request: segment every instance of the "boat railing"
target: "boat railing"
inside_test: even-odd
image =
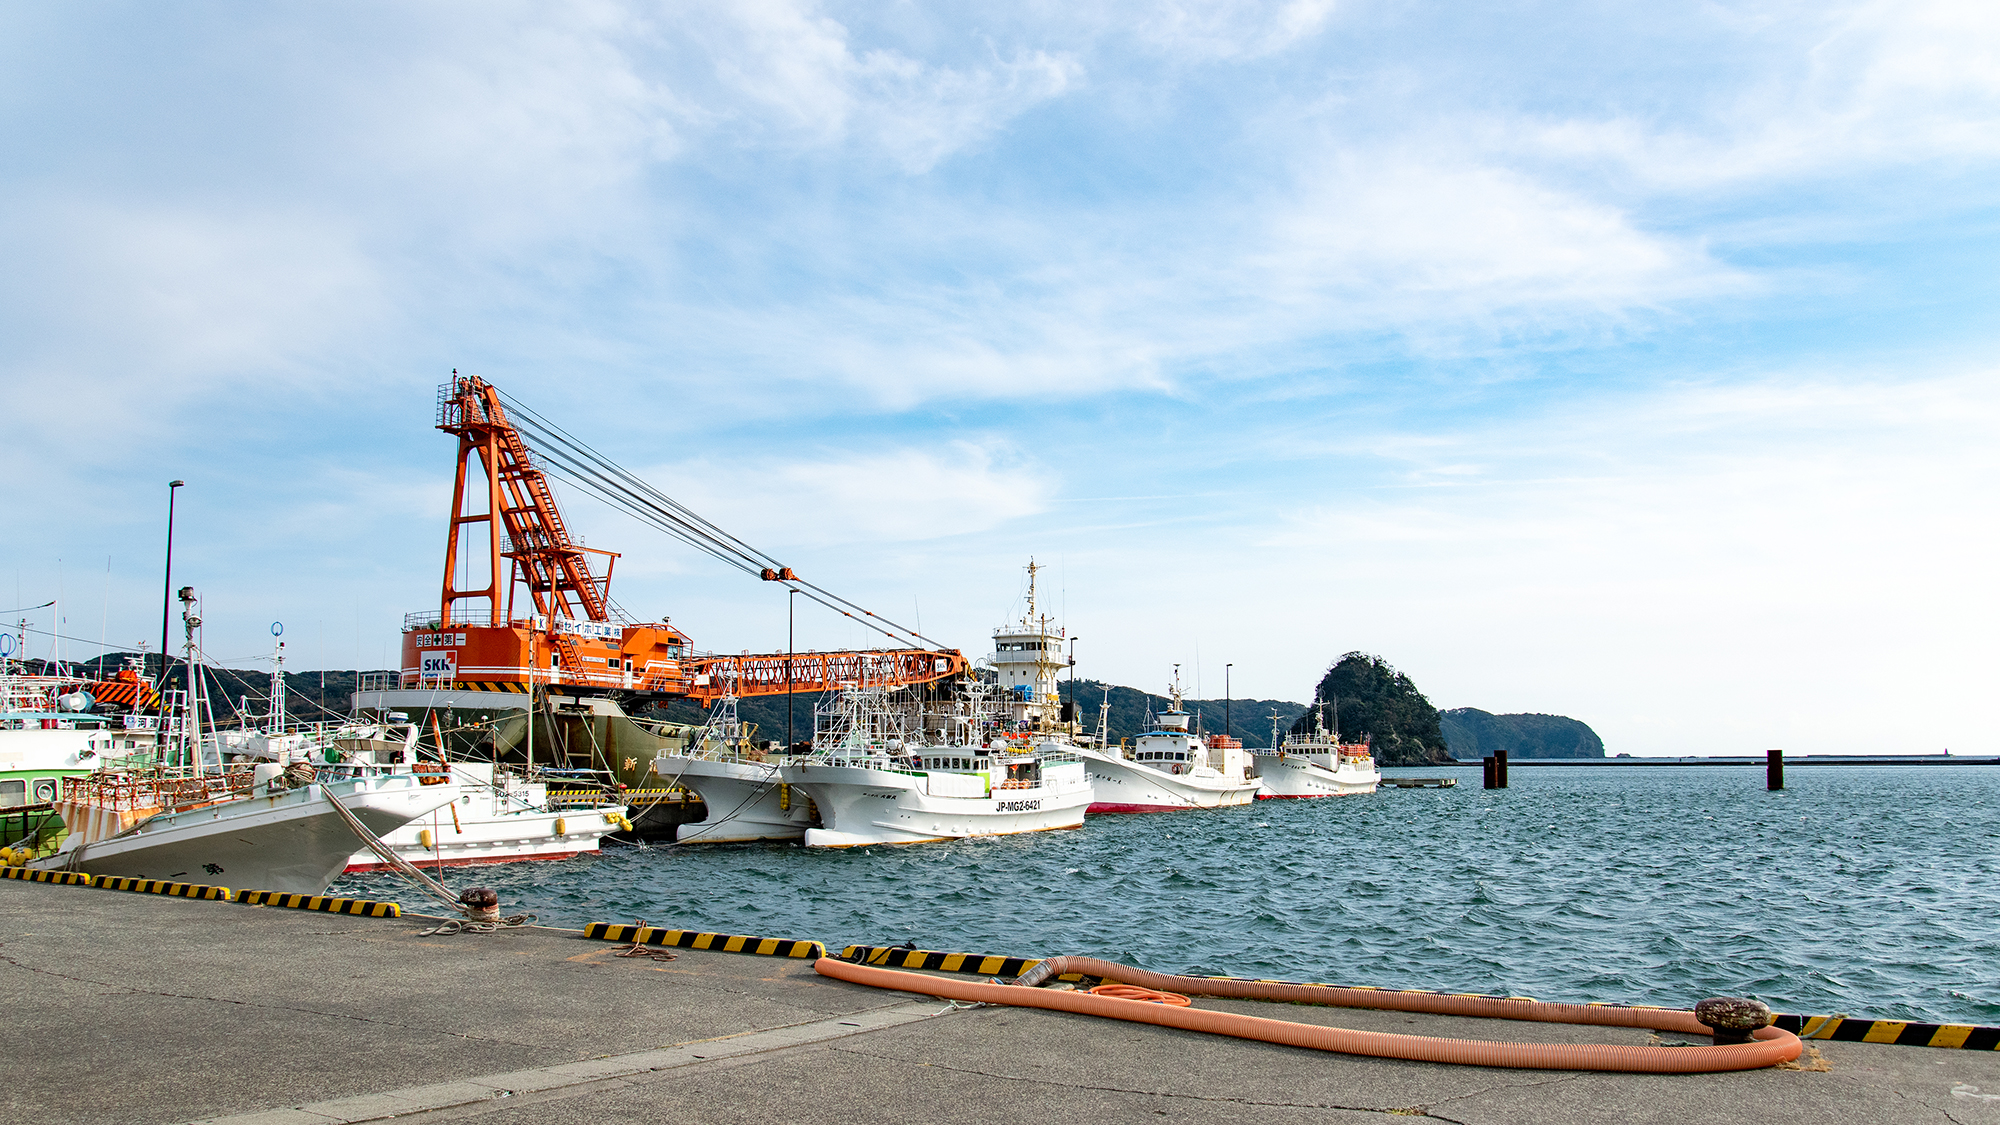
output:
[[[123,811],[151,809],[173,811],[217,803],[248,795],[254,783],[254,767],[245,766],[226,770],[219,774],[199,774],[173,769],[129,773],[101,772],[83,776],[62,778],[62,802]]]
[[[789,761],[801,764],[830,765],[872,769],[884,772],[916,777],[926,776],[931,771],[908,766],[902,754],[880,745],[860,746],[845,745],[816,748],[812,754],[792,756]]]

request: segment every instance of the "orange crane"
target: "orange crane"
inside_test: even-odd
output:
[[[810,583],[655,490],[516,402],[510,406],[491,383],[455,374],[438,396],[437,426],[460,440],[439,608],[406,615],[402,643],[402,687],[524,692],[546,684],[584,692],[691,697],[704,703],[732,690],[740,696],[819,692],[847,683],[898,686],[931,683],[968,674],[967,658]],[[618,554],[572,541],[536,453],[542,451],[565,478],[681,539],[765,581],[775,581],[894,638],[911,637],[924,645],[851,651],[725,655],[695,652],[688,637],[665,620],[636,623],[609,598],[610,579]],[[520,422],[535,430],[543,448],[532,452]],[[516,593],[525,588],[531,605],[516,606]]]

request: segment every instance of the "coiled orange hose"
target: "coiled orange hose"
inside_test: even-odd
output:
[[[1088,990],[1089,994],[1181,1007],[1191,1006],[1189,996],[1124,984],[1101,984]]]
[[[1711,1030],[1697,1021],[1690,1010],[1567,1004],[1486,996],[1380,990],[1282,982],[1194,977],[1158,973],[1096,958],[1061,956],[1038,961],[1015,982],[1032,987],[1068,973],[1184,994],[1476,1017],[1652,1029],[1707,1036]]]
[[[1478,1066],[1641,1073],[1704,1073],[1762,1068],[1798,1057],[1802,1048],[1796,1036],[1776,1028],[1758,1029],[1752,1042],[1725,1046],[1658,1047],[1611,1045],[1526,1044],[1367,1032],[1075,992],[949,979],[822,958],[813,966],[820,975],[860,984],[964,1001],[1065,1011],[1355,1055]],[[1555,1022],[1652,1027],[1693,1034],[1709,1033],[1689,1012],[1564,1005],[1544,1006],[1576,1010],[1579,1017]],[[1058,958],[1067,965],[1056,970],[1074,972],[1080,962],[1116,969],[1121,980],[1134,984],[1133,975],[1197,986],[1264,986],[1263,982],[1223,982],[1153,974],[1091,959]],[[1380,1001],[1395,994],[1271,985],[1275,988],[1308,988],[1312,993],[1357,992],[1363,997],[1355,1006],[1390,1007]],[[1487,1015],[1482,1011],[1456,1011],[1445,1005],[1415,1009],[1463,1015]],[[1486,998],[1431,996],[1425,1000],[1474,1002]],[[1644,1011],[1650,1022],[1632,1023],[1624,1017]],[[1557,1019],[1545,1015],[1510,1018]]]

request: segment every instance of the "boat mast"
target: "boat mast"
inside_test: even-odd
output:
[[[286,717],[286,701],[283,668],[285,643],[280,639],[276,639],[274,653],[274,670],[272,676],[270,692],[270,710],[268,721],[270,735],[277,736],[283,733]],[[281,622],[273,622],[271,628],[274,638],[282,638],[283,627]]]
[[[198,600],[192,586],[180,588],[177,596],[183,607],[184,637],[184,667],[187,672],[187,690],[184,696],[180,752],[181,766],[192,765],[200,773],[199,753],[204,676],[199,673],[194,661],[196,648],[194,640],[195,631],[201,624],[201,618],[194,611]]]

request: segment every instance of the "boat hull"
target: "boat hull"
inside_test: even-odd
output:
[[[380,837],[457,798],[456,785],[423,786],[410,775],[311,784],[274,795],[261,795],[155,816],[123,834],[65,849],[34,866],[76,870],[90,874],[212,884],[238,888],[318,895],[345,870],[357,838],[324,794],[330,788],[359,822]]]
[[[388,833],[379,835],[400,858],[417,866],[473,866],[537,860],[558,860],[601,851],[601,837],[617,830],[626,812],[625,806],[611,805],[554,810],[503,806],[504,801],[487,789],[483,795],[472,791],[460,800],[455,821],[450,808],[435,809]],[[348,857],[345,873],[377,872],[393,869],[374,852],[364,848]],[[428,847],[422,840],[426,831],[432,839]]]
[[[655,759],[657,770],[669,783],[698,793],[708,813],[703,820],[677,825],[674,838],[677,843],[733,843],[801,840],[813,821],[811,805],[789,793],[777,767],[774,763],[712,759],[664,754]]]
[[[1258,799],[1306,798],[1371,794],[1377,790],[1381,776],[1378,769],[1328,768],[1325,763],[1304,755],[1257,754],[1256,758],[1260,788],[1257,794]]]
[[[1095,750],[1079,749],[1075,751],[1088,767],[1094,794],[1089,813],[1126,813],[1178,811],[1248,805],[1259,789],[1256,780],[1232,781],[1214,771],[1198,771],[1177,775]]]
[[[1093,795],[1089,777],[1078,763],[1044,766],[1041,784],[1029,788],[993,789],[980,796],[932,796],[928,773],[894,769],[822,763],[793,763],[781,768],[782,778],[814,800],[825,828],[807,830],[802,839],[808,847],[840,848],[995,836],[1080,827]],[[973,775],[943,774],[950,779]]]

